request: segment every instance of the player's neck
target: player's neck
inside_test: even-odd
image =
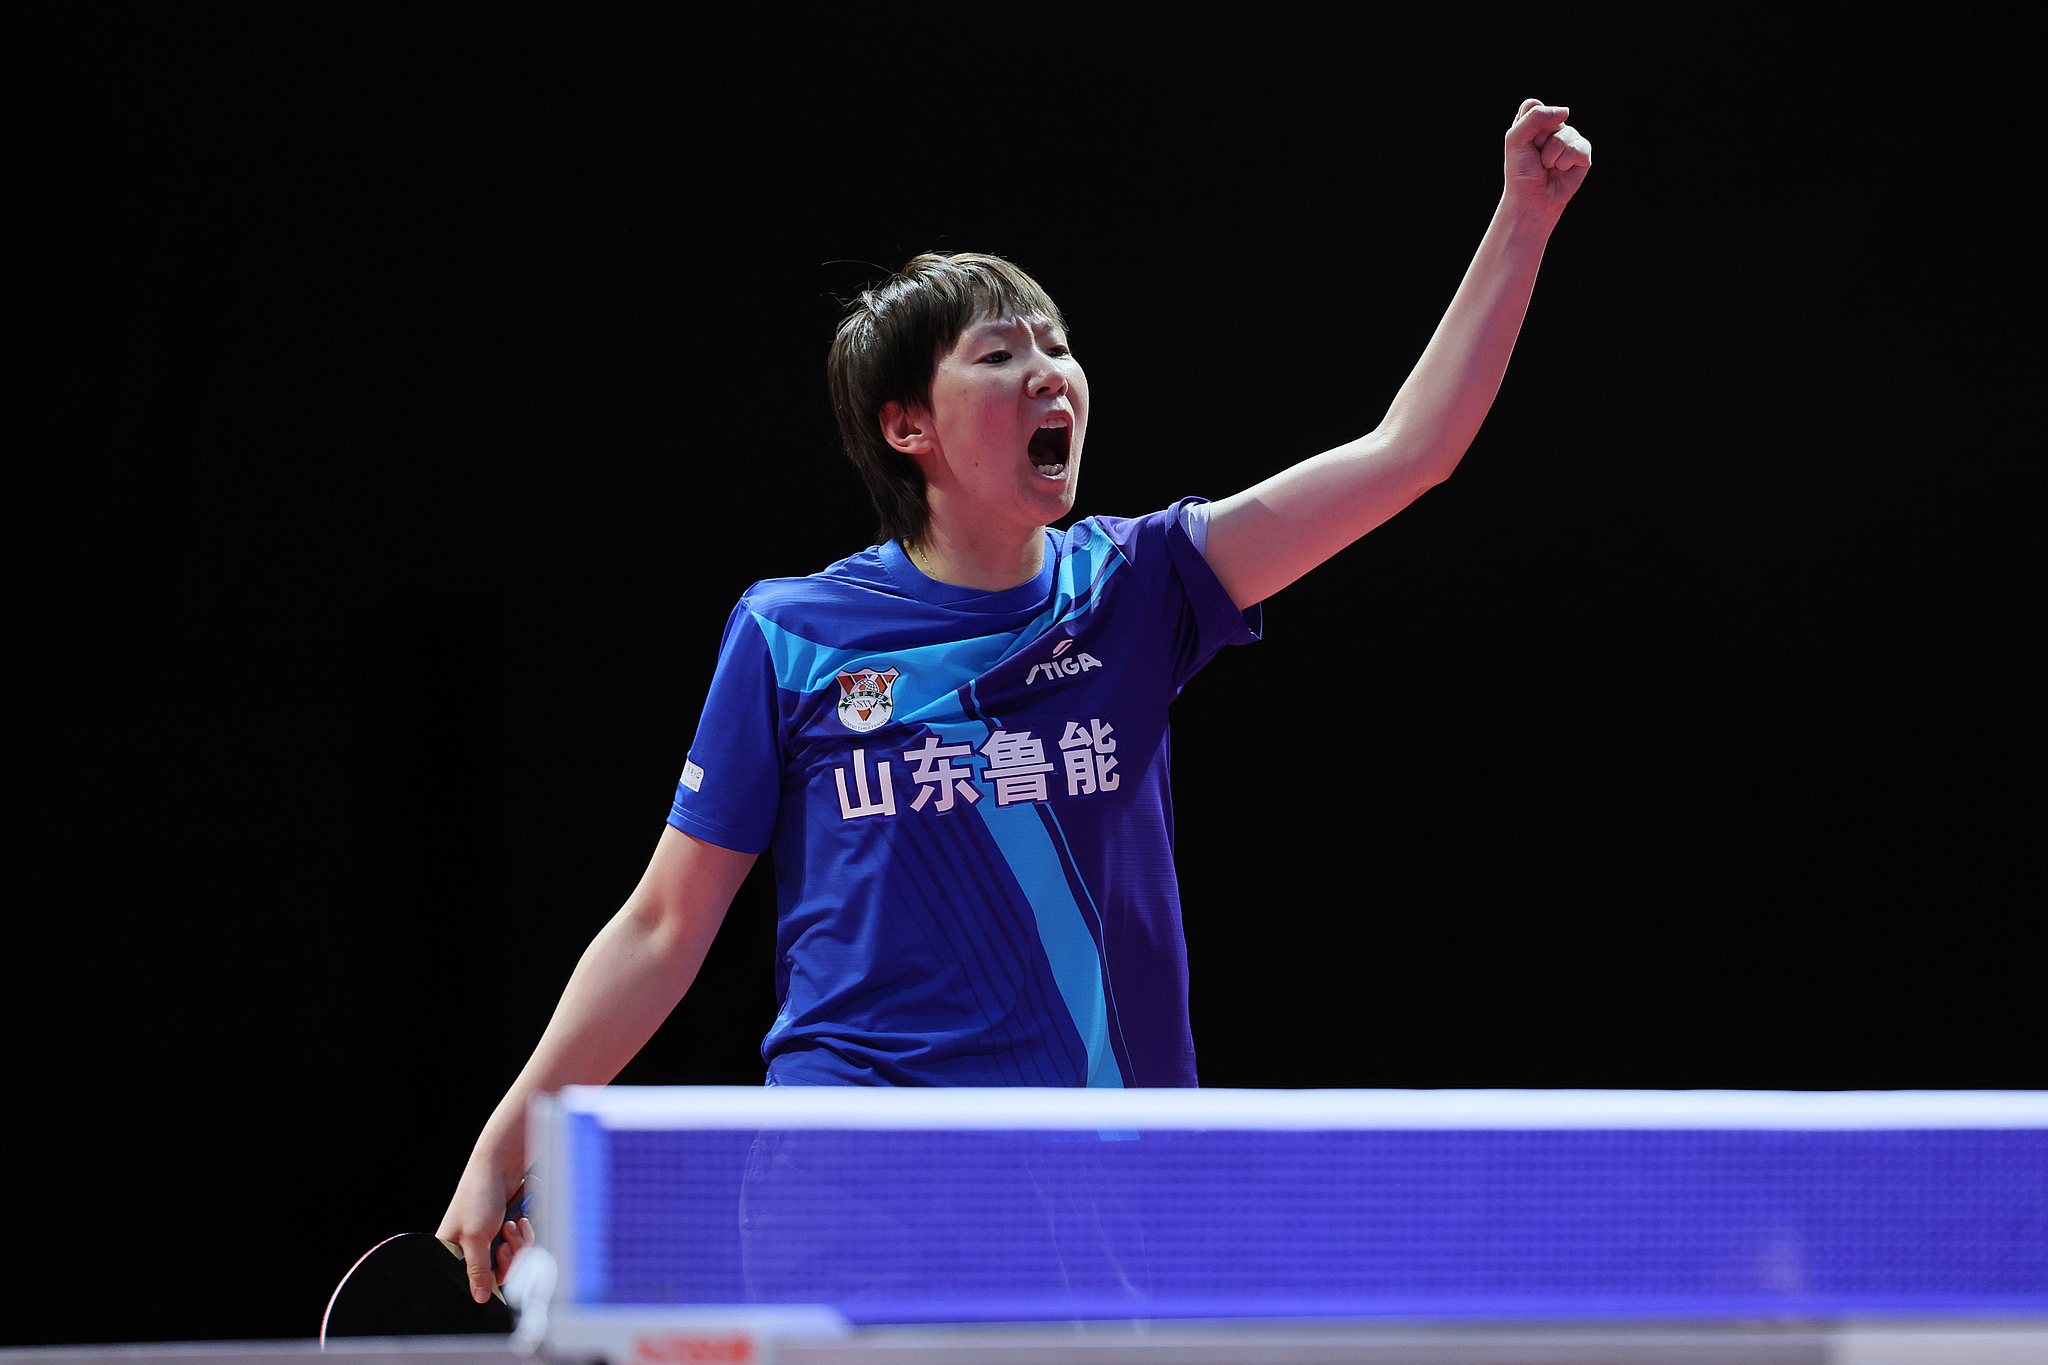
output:
[[[940,507],[934,504],[924,534],[904,547],[913,564],[928,577],[949,585],[991,592],[1004,591],[1035,579],[1044,564],[1044,534],[1041,526],[972,526],[955,517],[942,515]]]

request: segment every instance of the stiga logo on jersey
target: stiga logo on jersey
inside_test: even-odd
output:
[[[1033,665],[1027,674],[1025,681],[1027,686],[1033,685],[1042,676],[1049,682],[1104,666],[1098,659],[1084,651],[1066,653],[1075,642],[1069,637],[1063,639],[1053,648],[1053,659]]]
[[[899,670],[891,668],[883,672],[867,669],[836,675],[841,694],[837,701],[837,716],[849,730],[859,733],[872,731],[887,723],[893,715],[892,685],[900,676]]]

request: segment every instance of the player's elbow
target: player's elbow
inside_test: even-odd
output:
[[[1455,473],[1460,462],[1459,458],[1453,457],[1438,466],[1423,472],[1416,481],[1412,495],[1418,498],[1423,494],[1449,481]]]
[[[1422,453],[1412,468],[1412,480],[1416,497],[1450,480],[1460,465],[1470,443],[1470,438],[1438,443]]]

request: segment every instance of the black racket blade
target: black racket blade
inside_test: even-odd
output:
[[[514,1328],[513,1312],[497,1293],[481,1305],[471,1298],[463,1258],[444,1243],[427,1233],[407,1233],[389,1238],[375,1246],[352,1267],[334,1291],[322,1322],[321,1341],[331,1337],[510,1333]]]

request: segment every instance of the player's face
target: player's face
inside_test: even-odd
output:
[[[935,467],[927,464],[928,478],[942,478],[973,509],[973,515],[1001,522],[1044,526],[1064,516],[1073,506],[1088,415],[1088,383],[1061,330],[1044,319],[980,318],[966,328],[954,346],[939,357],[932,386]]]

